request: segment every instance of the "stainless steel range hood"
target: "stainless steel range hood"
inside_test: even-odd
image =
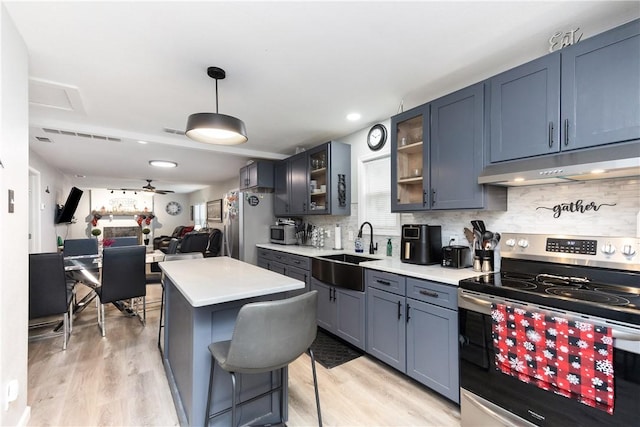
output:
[[[517,160],[494,164],[486,166],[478,178],[478,184],[487,184],[503,186],[519,186],[536,185],[565,182],[630,177],[640,177],[640,141],[628,143],[609,145],[595,148]]]

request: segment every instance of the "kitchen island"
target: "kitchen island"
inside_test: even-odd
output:
[[[227,257],[210,258],[164,262],[159,264],[165,275],[165,328],[163,362],[181,425],[200,426],[204,425],[211,358],[208,348],[209,343],[231,339],[237,314],[241,307],[250,302],[280,299],[285,298],[285,292],[304,288],[303,282]],[[266,396],[242,407],[239,412],[242,423],[254,421],[264,423],[276,423],[280,419],[278,394],[274,394],[272,398]],[[238,389],[243,400],[261,393],[279,382],[279,375],[266,373],[262,375],[238,376]],[[231,384],[230,375],[217,368],[213,383],[213,413],[229,407]],[[230,413],[210,421],[210,425],[225,426],[230,424]],[[285,420],[287,394],[285,383]]]

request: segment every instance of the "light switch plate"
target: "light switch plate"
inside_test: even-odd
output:
[[[14,190],[9,189],[8,192],[8,213],[14,213]]]

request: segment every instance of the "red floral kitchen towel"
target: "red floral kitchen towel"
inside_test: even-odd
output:
[[[585,322],[571,320],[539,312],[533,312],[520,307],[501,304],[492,304],[492,336],[494,345],[496,366],[501,372],[516,377],[521,381],[533,384],[541,388],[613,414],[614,404],[613,340],[610,328],[598,326]]]

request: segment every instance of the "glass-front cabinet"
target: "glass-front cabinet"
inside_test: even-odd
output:
[[[428,205],[429,191],[429,167],[428,163],[429,151],[429,111],[430,105],[426,104],[395,116],[391,118],[392,187],[392,212],[404,211],[421,210]]]
[[[328,190],[329,178],[327,158],[329,148],[328,144],[324,144],[309,151],[308,158],[308,166],[309,176],[308,180],[309,186],[309,214],[320,214],[327,213],[329,205],[327,197],[329,193]]]

